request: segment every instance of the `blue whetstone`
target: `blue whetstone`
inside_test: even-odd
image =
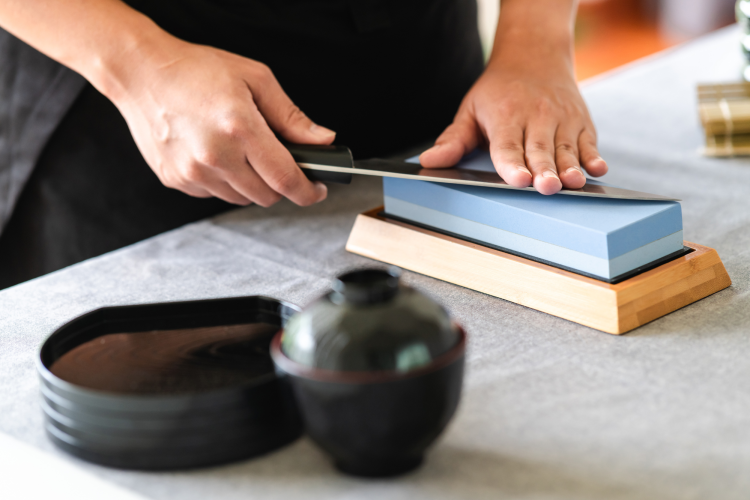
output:
[[[385,178],[386,212],[471,238],[489,242],[491,238],[502,238],[505,244],[493,244],[604,277],[613,277],[682,249],[682,221],[680,204],[676,202],[625,200],[559,195],[547,196],[531,192]],[[475,155],[470,161],[483,167],[489,160],[489,155]],[[564,254],[563,262],[553,259],[556,253]],[[586,262],[596,270],[584,270],[582,262]],[[553,252],[555,246],[567,251]],[[469,221],[474,224],[461,224],[461,220]],[[452,216],[441,218],[439,212]],[[534,248],[533,242],[539,242],[538,249]],[[419,206],[430,210],[420,211]],[[467,230],[458,232],[464,225]]]
[[[614,278],[646,264],[650,263],[672,252],[673,248],[682,248],[682,230],[612,259],[604,259],[540,241],[441,212],[416,205],[391,197],[385,197],[386,211],[390,214],[451,233],[492,246],[507,249],[584,273],[608,279]]]

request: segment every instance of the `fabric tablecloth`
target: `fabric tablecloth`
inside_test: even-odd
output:
[[[584,93],[599,131],[601,151],[612,169],[604,179],[614,185],[681,198],[686,239],[717,249],[734,283],[732,287],[618,338],[508,302],[407,271],[404,280],[440,301],[470,334],[465,392],[455,419],[417,472],[392,480],[359,480],[340,475],[307,438],[263,457],[222,467],[172,473],[118,471],[84,463],[58,452],[44,436],[34,361],[40,343],[59,325],[100,306],[261,294],[304,305],[326,290],[331,277],[344,270],[374,263],[343,250],[356,214],[382,203],[380,180],[360,177],[350,186],[331,186],[329,200],[305,209],[284,201],[269,209],[249,207],[179,229],[0,292],[0,431],[66,460],[110,482],[155,499],[412,499],[416,498],[627,499],[747,498],[750,493],[750,306],[748,274],[750,250],[750,159],[704,159],[698,152],[703,140],[697,114],[695,83],[738,80],[743,70],[737,28],[732,27],[584,84]],[[45,470],[38,470],[38,481],[44,481]]]

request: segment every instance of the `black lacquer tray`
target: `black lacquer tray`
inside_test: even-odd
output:
[[[275,374],[268,350],[273,335],[298,308],[271,298],[254,296],[246,297],[100,308],[77,318],[55,331],[42,345],[37,362],[41,383],[41,395],[47,435],[58,447],[82,459],[114,467],[151,470],[179,469],[214,465],[252,457],[275,449],[291,442],[301,435],[302,427],[291,392]],[[120,366],[132,381],[116,379]],[[185,387],[185,379],[198,381],[198,385]]]

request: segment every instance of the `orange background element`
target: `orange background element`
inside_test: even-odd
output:
[[[575,50],[576,62],[576,75],[578,80],[582,80],[667,48],[676,42],[665,39],[660,33],[655,16],[649,15],[640,0],[606,0],[592,1],[581,1],[577,17]]]

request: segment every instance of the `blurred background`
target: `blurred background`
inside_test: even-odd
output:
[[[580,0],[576,29],[576,71],[578,80],[582,80],[699,36],[734,22],[734,10],[735,0]],[[480,29],[486,54],[490,49],[500,8],[497,0],[478,0]]]

